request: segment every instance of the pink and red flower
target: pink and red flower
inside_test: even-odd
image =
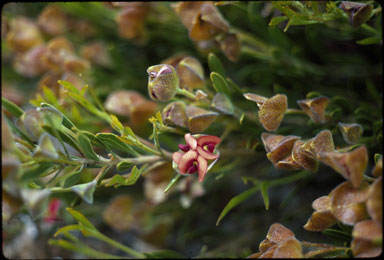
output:
[[[175,152],[172,157],[174,162],[178,165],[178,169],[181,174],[193,174],[197,172],[199,177],[199,182],[202,182],[208,170],[208,160],[213,160],[218,158],[220,154],[215,154],[214,152],[216,145],[222,141],[219,137],[207,135],[204,135],[197,138],[193,137],[189,132],[185,136],[186,145],[182,144],[179,144],[179,148],[182,152]]]
[[[48,209],[48,213],[46,217],[44,219],[45,222],[49,223],[53,223],[59,219],[57,214],[60,207],[61,202],[60,199],[54,198],[49,202]]]

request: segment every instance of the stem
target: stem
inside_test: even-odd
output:
[[[177,94],[179,94],[187,97],[193,100],[196,100],[196,96],[192,93],[184,89],[178,88],[177,90]]]
[[[297,109],[288,108],[285,113],[287,115],[306,115],[306,113],[304,111]]]
[[[96,238],[98,238],[111,245],[122,250],[123,251],[135,257],[136,258],[143,258],[145,257],[144,254],[143,254],[132,249],[106,236],[98,231],[94,234]]]

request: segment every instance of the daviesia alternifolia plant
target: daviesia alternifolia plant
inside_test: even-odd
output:
[[[367,46],[374,50],[382,45],[381,24],[381,6],[376,2],[353,2],[347,1],[197,2],[129,2],[44,4],[28,11],[38,10],[36,18],[18,14],[18,4],[9,4],[3,11],[2,26],[3,60],[2,97],[2,139],[3,227],[5,231],[5,252],[17,235],[5,227],[20,215],[29,215],[35,222],[44,224],[56,232],[50,234],[49,245],[72,251],[82,256],[98,258],[155,258],[186,257],[185,253],[167,249],[166,238],[175,230],[174,223],[189,223],[182,210],[191,218],[197,217],[216,230],[231,210],[260,192],[265,213],[283,200],[290,201],[302,183],[320,183],[324,175],[336,176],[313,202],[307,216],[298,210],[294,222],[259,218],[262,226],[269,226],[266,237],[259,245],[253,243],[262,231],[252,230],[252,245],[242,245],[236,240],[237,232],[229,240],[212,230],[215,248],[204,246],[204,232],[197,236],[201,250],[190,257],[309,258],[320,257],[375,257],[382,253],[382,95],[377,86],[381,83],[380,59],[369,72],[362,68],[358,72],[323,66],[329,59],[341,63],[355,62],[353,57],[323,53],[326,48],[339,50],[331,44],[325,48],[320,42],[337,35],[353,50]],[[106,225],[119,232],[136,230],[138,239],[154,246],[147,250],[108,236],[90,216],[93,205]],[[304,51],[291,43],[289,33],[297,34],[305,29],[308,52],[313,52],[312,61],[306,60]],[[309,242],[295,237],[297,225],[310,232],[321,232],[329,242]],[[29,84],[33,81],[34,97],[29,100],[11,84]],[[92,237],[114,249],[107,251],[91,245],[84,237]],[[290,195],[275,195],[293,183],[300,183]],[[226,192],[226,187],[236,187],[238,178],[244,182],[236,192]],[[350,96],[346,95],[349,82],[358,81],[358,89],[351,87]],[[175,243],[188,248],[187,237]],[[229,247],[226,242],[236,245],[236,251]],[[259,211],[253,210],[251,216],[258,217]],[[135,188],[143,182],[143,190]],[[307,222],[297,224],[304,217]]]

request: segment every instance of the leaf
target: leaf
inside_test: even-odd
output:
[[[38,145],[34,151],[33,154],[34,157],[39,157],[58,158],[59,156],[54,145],[53,144],[51,139],[48,133],[43,133],[40,137],[38,141]]]
[[[210,74],[210,78],[212,82],[214,89],[219,93],[223,93],[227,95],[228,96],[230,96],[230,92],[228,84],[224,78],[219,74],[215,72],[213,72]]]
[[[380,159],[382,159],[382,155],[378,153],[377,152],[374,156],[375,165],[376,164],[377,164]]]
[[[266,210],[270,209],[269,208],[269,198],[268,193],[269,183],[267,181],[263,181],[260,186],[262,196],[265,206]]]
[[[130,162],[121,161],[123,162],[119,162],[116,166],[117,170],[120,171],[124,171],[128,169],[132,166],[132,163]]]
[[[59,104],[57,98],[54,93],[51,89],[44,85],[43,88],[43,92],[45,97],[47,101],[51,103],[55,106],[59,106]]]
[[[225,76],[225,70],[219,58],[213,53],[209,53],[208,58],[208,65],[211,72],[215,72],[223,76]]]
[[[68,207],[66,209],[68,212],[70,214],[81,224],[90,229],[95,230],[97,230],[96,229],[92,223],[81,213],[80,212]]]
[[[286,16],[276,16],[278,17],[273,17],[269,23],[269,26],[275,26],[280,23],[287,20],[289,18]]]
[[[55,232],[54,237],[57,237],[59,234],[69,232],[67,231],[79,230],[82,228],[77,224],[71,224],[73,225],[68,225],[61,228],[60,228]]]
[[[338,230],[334,229],[326,229],[322,231],[322,234],[326,235],[335,239],[343,241],[350,241],[351,239],[351,235],[343,231]]]
[[[260,189],[261,185],[257,185],[251,188],[232,198],[225,207],[221,213],[216,223],[216,226],[218,226],[221,220],[227,215],[229,211],[245,200]]]
[[[27,170],[26,169],[21,177],[21,181],[30,181],[35,179],[43,175],[49,170],[52,168],[53,164],[54,163],[48,162],[43,162],[36,165],[35,165]]]
[[[2,98],[2,106],[13,115],[17,118],[21,117],[24,113],[24,111],[18,106],[12,102],[7,99],[3,97]]]
[[[360,45],[364,45],[379,44],[381,42],[381,38],[376,36],[372,36],[374,37],[368,37],[361,40],[356,41],[356,43]]]
[[[91,204],[93,203],[93,194],[96,188],[97,181],[95,180],[92,181],[87,183],[86,183],[75,185],[71,187],[72,192],[73,191],[81,197],[86,203]]]
[[[49,107],[55,110],[62,115],[63,119],[62,124],[68,128],[71,129],[74,127],[76,128],[75,126],[69,118],[62,113],[58,109],[51,105],[47,103],[41,103],[41,107]]]
[[[138,153],[128,144],[122,141],[120,137],[116,136],[115,134],[107,133],[98,133],[97,135],[96,133],[96,138],[98,138],[109,150],[116,149],[120,151],[126,152],[132,155],[136,156]]]
[[[80,94],[79,90],[75,87],[74,88],[73,84],[67,81],[61,80],[59,80],[58,83],[62,85],[66,90],[72,93],[78,94],[78,95]]]
[[[145,258],[154,259],[178,259],[187,258],[175,251],[165,249],[167,250],[161,250],[153,252],[148,253],[144,253],[145,257]]]
[[[121,185],[132,185],[136,183],[142,172],[145,167],[143,167],[140,169],[139,169],[135,166],[134,166],[131,172],[127,177],[117,174],[112,177],[112,178],[104,180],[102,183],[106,186],[110,186],[114,185],[115,188]]]
[[[112,120],[111,124],[112,128],[119,132],[120,133],[122,133],[124,130],[124,128],[122,124],[119,120],[115,115],[111,114],[110,116]]]
[[[81,151],[77,144],[77,143],[76,139],[68,134],[67,134],[70,130],[68,129],[67,133],[64,132],[61,130],[56,129],[60,136],[63,141],[79,151]],[[53,128],[51,126],[45,125],[44,124],[43,128],[45,131],[54,136],[55,136],[55,132]],[[74,132],[73,135],[75,135]]]
[[[88,137],[84,134],[80,132],[77,136],[77,139],[79,147],[83,155],[87,158],[93,160],[98,161],[99,159],[98,155],[95,153],[93,149],[90,141]]]
[[[180,179],[181,175],[182,174],[177,174],[169,183],[165,189],[164,191],[165,193],[175,184],[176,184],[179,179]],[[173,163],[174,165],[174,162]]]

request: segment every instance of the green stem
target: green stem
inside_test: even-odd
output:
[[[143,258],[145,257],[144,254],[143,254],[132,249],[112,239],[97,231],[94,234],[95,237],[100,239],[109,244],[135,257],[136,258]]]
[[[177,90],[177,94],[183,95],[184,96],[190,99],[195,100],[196,100],[196,96],[192,93],[187,90],[179,88]]]

